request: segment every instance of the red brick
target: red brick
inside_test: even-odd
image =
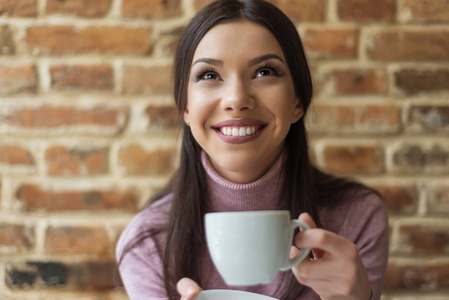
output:
[[[23,165],[34,166],[35,162],[34,158],[30,151],[22,146],[14,144],[8,144],[0,144],[0,164],[13,165],[11,166],[19,165]]]
[[[60,0],[47,0],[46,11],[49,14],[55,13],[60,14],[67,14],[72,15],[72,14],[83,17],[102,17],[106,15],[109,11],[111,7],[112,0],[96,0],[92,1],[80,0],[66,0],[62,1]]]
[[[440,61],[449,59],[449,51],[446,50],[449,48],[449,30],[415,31],[404,29],[402,30],[388,29],[376,33],[370,36],[370,42],[367,51],[368,57],[375,60],[382,60],[386,61],[397,60],[411,60],[416,61],[431,60]]]
[[[0,67],[0,95],[10,95],[18,93],[36,93],[37,89],[37,84],[36,71],[34,66],[30,64],[2,64]]]
[[[356,95],[379,94],[385,94],[387,90],[387,76],[385,72],[381,70],[367,69],[355,69],[350,68],[342,70],[334,70],[327,74],[325,80],[323,89],[326,89],[326,86],[331,86],[334,94],[339,96],[342,95]]]
[[[302,35],[302,40],[307,53],[311,55],[311,57],[318,58],[356,58],[358,50],[358,35],[359,33],[357,29],[343,29],[321,28],[307,28]]]
[[[323,151],[323,158],[324,166],[328,171],[343,174],[361,174],[368,175],[379,174],[383,172],[383,153],[382,149],[376,146],[362,145],[327,145]]]
[[[37,0],[0,0],[0,15],[5,15],[11,17],[32,17],[36,16],[37,10]]]
[[[111,253],[112,249],[106,230],[100,226],[83,226],[50,226],[45,233],[45,251],[49,253],[79,253],[103,255]]]
[[[421,173],[440,174],[449,173],[449,147],[445,146],[446,145],[436,143],[424,145],[417,143],[403,143],[396,145],[392,152],[393,163],[395,171],[400,173],[407,174],[407,173],[416,175]]]
[[[162,18],[178,16],[182,13],[182,4],[180,0],[167,0],[163,1],[155,0],[127,0],[122,2],[122,16],[134,18],[136,17],[155,18]]]
[[[423,130],[431,131],[440,130],[449,130],[449,106],[437,105],[412,105],[409,109],[407,117],[407,121],[410,126],[416,126]]]
[[[125,65],[123,68],[123,74],[122,85],[123,93],[128,94],[165,94],[171,92],[171,80],[172,74],[170,66],[159,66],[147,67],[132,65]]]
[[[274,2],[291,20],[296,21],[323,21],[324,19],[326,7],[326,0],[275,0]]]
[[[407,215],[416,213],[418,200],[418,193],[416,187],[410,185],[388,184],[378,184],[373,186],[382,196],[388,208],[390,213],[397,214],[407,214]]]
[[[444,216],[446,219],[449,214],[449,186],[446,182],[441,184],[437,184],[434,186],[427,186],[423,188],[425,195],[424,197],[426,205],[427,213],[430,215]]]
[[[84,28],[78,28],[71,26],[32,26],[27,29],[25,40],[32,54],[43,55],[58,55],[81,54],[95,53],[108,54],[124,54],[145,55],[150,53],[152,49],[152,44],[150,41],[151,30],[149,28],[139,27],[103,26],[91,26]]]
[[[73,66],[61,65],[50,67],[51,85],[52,88],[63,90],[64,89],[79,89],[102,90],[113,90],[113,71],[111,66],[107,65],[75,65]]]
[[[24,210],[33,210],[38,209],[50,211],[59,211],[68,210],[72,211],[79,210],[94,210],[92,211],[115,209],[130,211],[135,211],[138,204],[138,193],[134,190],[120,190],[116,188],[112,188],[108,190],[97,190],[93,189],[87,190],[80,190],[72,189],[68,187],[64,190],[58,191],[51,188],[45,188],[33,183],[23,183],[16,189],[16,198],[21,202]]]
[[[119,152],[118,159],[119,164],[124,170],[127,175],[143,175],[162,176],[171,174],[174,170],[175,149],[171,148],[159,148],[152,150],[146,150],[141,145],[135,144],[130,144],[121,148]]]
[[[150,128],[154,128],[161,129],[159,128],[167,129],[171,129],[178,128],[183,122],[180,114],[177,109],[174,105],[161,105],[157,106],[153,105],[149,105],[145,110],[146,115],[149,119],[149,124]]]
[[[405,21],[412,22],[429,23],[434,22],[438,23],[449,22],[449,6],[446,0],[422,0],[418,1],[414,0],[404,0],[402,8],[399,9],[402,15],[401,19]]]
[[[14,54],[15,52],[15,46],[13,40],[11,29],[10,30],[9,26],[4,25],[0,27],[0,54],[5,55]]]
[[[380,22],[384,21],[389,22],[393,21],[395,17],[395,0],[379,0],[375,1],[369,0],[338,0],[337,5],[337,13],[340,19],[344,21],[363,22]]]
[[[421,259],[414,259],[413,263],[400,263],[390,260],[387,270],[384,286],[384,292],[397,291],[415,292],[420,291],[420,292],[427,291],[437,291],[443,289],[447,289],[449,286],[449,261],[444,261],[434,262]]]
[[[400,110],[397,106],[388,104],[382,105],[365,104],[363,105],[339,105],[317,104],[312,108],[317,117],[310,120],[310,132],[315,133],[329,134],[336,133],[343,134],[352,133],[376,133],[374,134],[385,133],[398,132],[401,128]]]
[[[412,253],[418,255],[441,255],[449,253],[449,234],[447,231],[448,226],[444,224],[436,225],[438,224],[421,223],[423,224],[409,225],[401,225],[399,228],[400,239],[399,251],[403,253]]]
[[[394,79],[396,87],[401,90],[404,94],[408,95],[412,95],[420,93],[443,92],[449,91],[449,87],[447,83],[449,82],[449,69],[434,69],[430,70],[422,69],[404,69],[394,72]]]
[[[45,129],[73,126],[95,126],[105,128],[105,129],[110,128],[120,130],[123,125],[121,123],[126,114],[124,110],[113,108],[103,108],[99,107],[90,109],[85,109],[69,106],[51,106],[45,105],[45,106],[34,108],[23,108],[11,113],[7,118],[7,123],[14,126],[18,126],[30,129],[40,128]]]
[[[106,174],[108,171],[108,155],[109,151],[107,148],[87,149],[72,147],[68,147],[60,145],[55,145],[45,150],[45,161],[47,165],[47,171],[48,175],[56,176],[61,175],[95,175]]]
[[[11,247],[15,249],[20,251],[29,249],[33,245],[34,241],[34,234],[31,229],[23,225],[4,223],[6,222],[0,222],[0,248],[5,247],[9,248]]]

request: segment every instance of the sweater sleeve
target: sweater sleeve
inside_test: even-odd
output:
[[[143,212],[136,216],[126,228],[120,237],[116,247],[116,257],[119,264],[119,270],[122,281],[128,295],[131,300],[145,300],[143,299],[155,300],[168,299],[164,286],[161,257],[160,250],[157,246],[157,241],[155,237],[147,237],[130,250],[125,248],[143,233],[142,232],[152,225],[148,223],[148,216]]]
[[[347,216],[342,229],[350,240],[354,242],[358,249],[361,258],[364,265],[367,270],[369,279],[372,289],[372,295],[371,300],[379,300],[381,296],[383,284],[388,258],[388,215],[385,206],[380,197],[373,193],[363,199],[359,199],[353,203],[347,211]]]

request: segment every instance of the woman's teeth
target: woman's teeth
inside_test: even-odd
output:
[[[222,127],[220,130],[222,134],[229,136],[242,136],[251,135],[256,133],[257,129],[255,126],[252,126],[248,127]]]

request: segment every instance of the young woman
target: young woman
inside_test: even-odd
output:
[[[299,246],[313,248],[313,258],[304,261],[290,271],[280,272],[271,284],[238,288],[282,299],[351,299],[358,300],[379,299],[388,255],[388,223],[387,214],[378,194],[361,185],[323,173],[310,164],[304,118],[312,98],[312,82],[301,41],[295,27],[283,13],[269,2],[257,0],[218,0],[205,7],[190,22],[180,40],[175,59],[175,73],[174,92],[176,104],[185,121],[182,144],[180,166],[166,190],[136,216],[123,233],[117,246],[120,273],[130,299],[193,299],[201,289],[236,289],[226,285],[214,267],[205,245],[203,218],[206,212],[287,209],[314,228],[297,234],[292,249],[292,255]]]

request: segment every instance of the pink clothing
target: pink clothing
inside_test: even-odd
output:
[[[350,240],[357,246],[360,255],[368,273],[373,292],[372,300],[380,299],[381,292],[388,256],[388,216],[382,201],[376,194],[372,193],[362,199],[350,199],[333,209],[320,209],[320,217],[324,229],[334,232]],[[278,160],[264,176],[256,181],[248,184],[235,184],[224,179],[215,172],[204,154],[202,161],[208,175],[208,183],[212,211],[234,211],[279,209],[279,203],[272,199],[279,199],[280,191],[281,170],[282,158]],[[162,255],[166,236],[165,232],[157,235],[155,239],[147,239],[125,255],[119,269],[126,290],[131,300],[150,299],[167,299],[163,281],[162,264]],[[117,259],[122,255],[124,247],[140,233],[145,230],[162,226],[167,219],[171,204],[171,195],[167,195],[137,214],[122,234],[116,248]],[[286,283],[293,275],[291,271],[280,272],[271,284],[248,287],[235,287],[227,286],[216,270],[208,255],[201,263],[202,289],[235,289],[253,292],[279,298],[281,294],[283,284],[281,275],[285,275]],[[299,299],[306,300],[320,300],[319,296],[308,287],[306,293]]]

